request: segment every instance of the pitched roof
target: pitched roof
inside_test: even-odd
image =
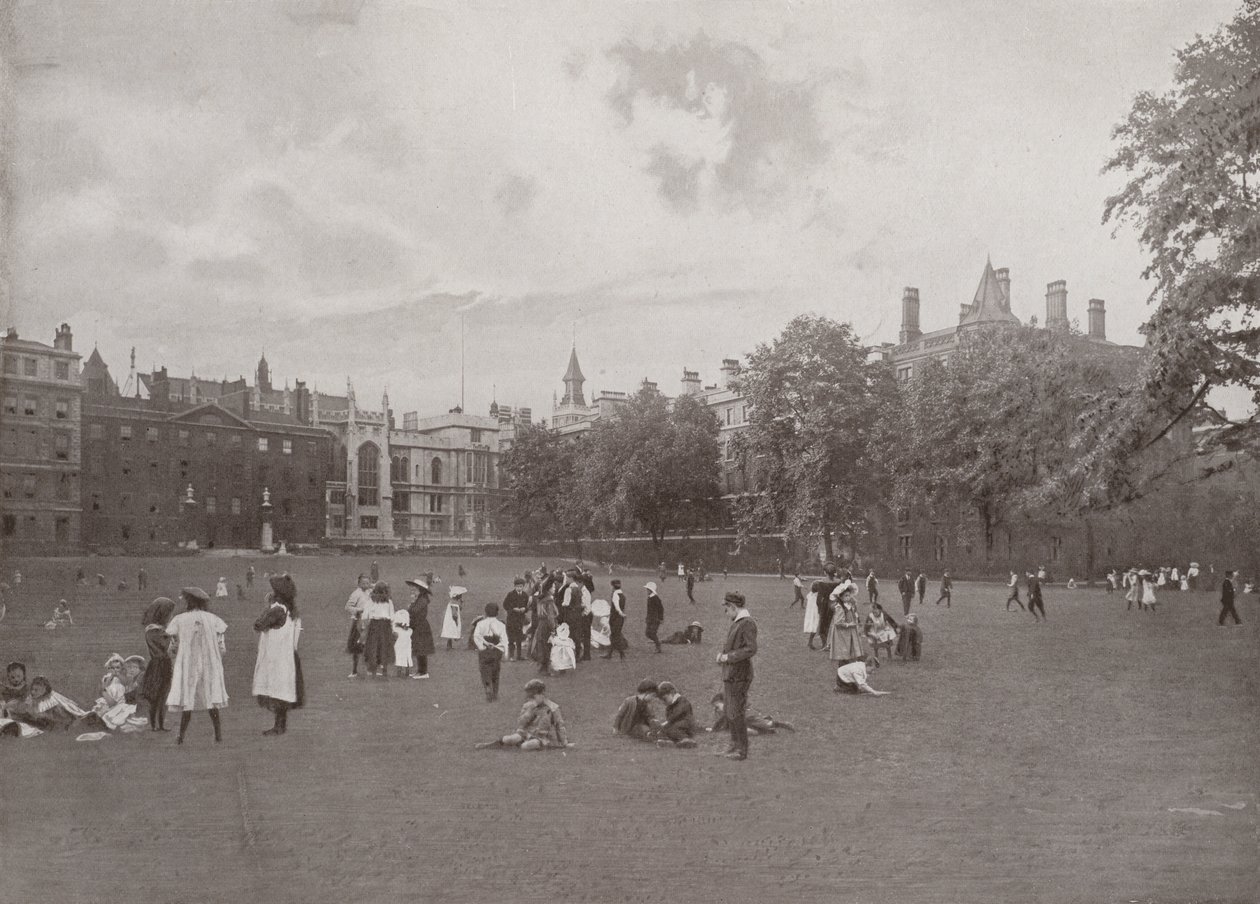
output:
[[[98,348],[94,347],[94,348],[86,363],[90,365],[100,366],[108,370],[108,367],[101,356]]]
[[[576,349],[574,346],[571,351],[571,355],[567,369],[563,378],[563,382],[578,381],[584,381],[584,377],[581,371],[576,354]]]
[[[1000,321],[1019,323],[1018,318],[1013,315],[1006,306],[1004,295],[993,268],[990,259],[986,259],[986,264],[978,287],[968,313],[959,324]]]

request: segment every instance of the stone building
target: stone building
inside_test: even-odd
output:
[[[81,356],[73,350],[71,327],[64,323],[57,329],[52,346],[20,337],[12,328],[0,340],[0,394],[3,398],[0,427],[0,551],[15,554],[47,554],[78,550],[82,539],[81,504],[81,410],[83,391],[80,369]]]
[[[268,491],[272,508],[268,513],[277,543],[316,543],[326,533],[326,486],[333,463],[333,439],[328,433],[280,412],[255,410],[242,382],[170,377],[165,368],[138,375],[133,366],[121,392],[95,351],[84,372],[91,375],[84,399],[83,540],[92,549],[131,548],[196,541],[199,547],[254,548],[261,542],[263,491]]]

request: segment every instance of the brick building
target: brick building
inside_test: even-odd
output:
[[[263,489],[270,491],[272,529],[277,542],[315,543],[326,535],[326,486],[332,466],[332,435],[280,412],[252,410],[250,395],[234,382],[171,378],[164,368],[143,376],[133,370],[123,387],[131,394],[119,393],[103,361],[93,361],[88,390],[84,399],[83,542],[93,549],[131,548],[196,540],[201,547],[253,548],[261,542]]]
[[[75,551],[81,543],[80,422],[82,391],[79,354],[74,352],[71,328],[63,323],[56,331],[53,346],[22,338],[12,328],[0,340],[0,395],[4,401],[0,413],[0,551],[16,554],[48,554]]]

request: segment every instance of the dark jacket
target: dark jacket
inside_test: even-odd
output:
[[[727,661],[723,663],[723,679],[728,682],[751,681],[753,677],[752,657],[757,653],[757,625],[751,617],[738,618],[731,624],[723,646],[722,652],[727,655]]]
[[[1223,579],[1221,587],[1221,603],[1224,605],[1233,606],[1235,597],[1235,592],[1233,584],[1230,579]]]
[[[692,737],[695,730],[695,723],[692,704],[684,697],[680,695],[674,702],[666,706],[666,721],[661,730],[663,734],[677,732],[683,734],[687,737]]]
[[[898,585],[900,593],[904,596],[912,595],[914,591],[914,581],[908,576],[903,575],[903,577],[899,580]]]
[[[662,600],[657,594],[650,594],[647,599],[646,616],[646,622],[649,630],[663,623],[665,614]]]
[[[526,612],[529,602],[529,596],[523,591],[518,591],[514,589],[505,596],[502,606],[505,614],[505,621],[508,628],[524,628]]]
[[[417,600],[410,605],[408,609],[410,624],[412,630],[411,647],[413,656],[427,656],[434,653],[434,643],[432,629],[428,619],[428,613],[431,597],[429,593],[421,593]]]
[[[648,704],[642,700],[636,694],[624,700],[614,717],[614,731],[618,734],[629,734],[636,728],[641,726],[647,728],[651,728],[651,710]]]

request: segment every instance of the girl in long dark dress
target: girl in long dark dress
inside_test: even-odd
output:
[[[140,687],[140,697],[147,702],[150,731],[169,731],[165,726],[166,702],[172,683],[173,663],[169,650],[170,640],[165,628],[174,614],[175,604],[170,598],[158,597],[147,607],[142,617],[148,660]]]
[[[429,678],[428,657],[435,652],[432,630],[428,620],[428,608],[431,601],[430,582],[431,578],[425,576],[404,581],[416,592],[413,600],[408,609],[412,633],[411,640],[411,650],[417,672],[411,677],[418,679]]]

